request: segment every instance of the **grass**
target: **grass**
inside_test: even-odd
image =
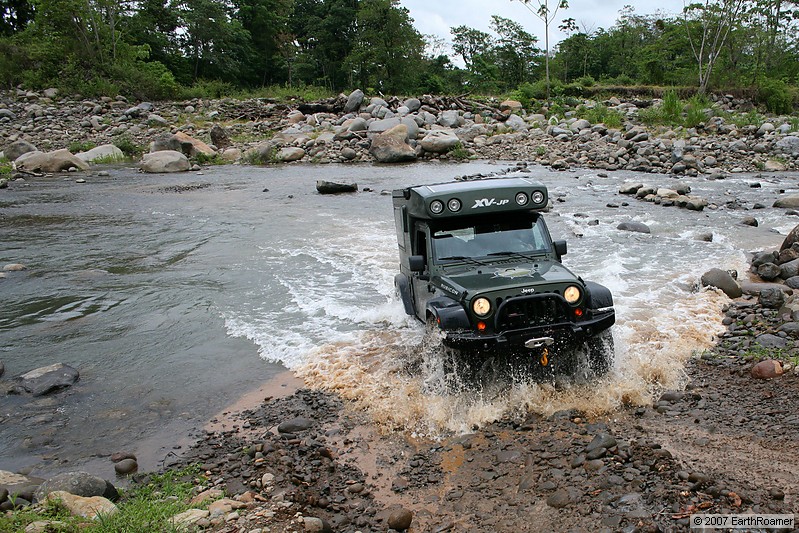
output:
[[[129,158],[136,158],[146,151],[146,147],[136,144],[128,136],[120,136],[112,143],[116,146]]]
[[[680,126],[691,128],[705,122],[710,118],[706,110],[711,107],[711,102],[703,95],[695,95],[687,100],[680,99],[675,91],[671,90],[664,93],[661,105],[639,110],[639,119],[644,123],[650,125],[664,125],[673,127]]]
[[[163,532],[175,532],[182,531],[171,525],[170,518],[193,507],[187,503],[194,494],[195,481],[205,481],[196,477],[201,473],[199,467],[193,466],[184,469],[153,475],[144,483],[124,492],[117,506],[120,511],[111,516],[99,517],[94,521],[71,516],[55,502],[50,502],[38,512],[28,508],[0,515],[0,531],[9,532],[24,532],[27,525],[33,522],[43,520],[57,520],[63,523],[61,527],[47,529],[67,533],[115,533],[120,531],[142,533],[154,531]]]
[[[616,129],[621,127],[623,120],[623,118],[621,114],[615,110],[609,108],[603,104],[596,104],[592,109],[582,105],[577,108],[577,116],[580,118],[585,119],[594,124],[603,123],[606,127]]]
[[[68,150],[73,154],[82,152],[86,152],[96,147],[96,144],[86,141],[71,141],[68,146]]]
[[[198,152],[195,157],[196,162],[200,165],[224,165],[230,163],[222,158],[219,154],[207,155],[201,152]]]
[[[7,177],[11,174],[13,169],[10,161],[4,157],[0,159],[0,178]]]

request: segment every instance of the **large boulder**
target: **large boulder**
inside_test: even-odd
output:
[[[652,230],[645,224],[638,222],[632,221],[620,223],[617,227],[617,230],[649,234]]]
[[[428,152],[439,153],[445,153],[451,151],[461,142],[453,130],[432,130],[421,141],[421,145],[424,150]]]
[[[124,161],[125,155],[120,148],[112,144],[106,144],[94,148],[85,152],[81,152],[74,155],[85,162],[95,162],[100,161],[104,163],[111,163]]]
[[[397,117],[392,118],[373,120],[368,126],[368,135],[373,136],[378,135],[384,133],[400,124],[401,124],[401,119]]]
[[[72,168],[83,170],[88,170],[90,167],[86,162],[76,157],[66,149],[63,149],[45,153],[36,151],[26,153],[16,159],[15,163],[18,169],[33,172],[58,172],[68,170]]]
[[[79,496],[63,491],[54,491],[47,496],[45,503],[50,502],[54,502],[67,510],[72,515],[94,520],[109,517],[117,513],[118,509],[116,505],[107,499],[100,496],[88,497]]]
[[[5,147],[3,151],[5,158],[11,161],[15,161],[19,157],[25,153],[37,151],[37,148],[29,142],[22,140],[18,140],[11,143]]]
[[[780,248],[780,252],[781,251],[791,248],[793,244],[799,242],[799,224],[791,230],[784,240]]]
[[[191,166],[188,159],[182,152],[171,150],[162,150],[160,151],[152,152],[144,155],[141,160],[140,167],[143,172],[152,173],[166,173],[188,171]]]
[[[151,153],[161,151],[173,151],[182,152],[182,143],[172,134],[164,134],[154,138],[149,147]]]
[[[216,152],[206,143],[190,136],[183,132],[178,132],[173,135],[181,144],[183,153],[188,156],[193,157],[200,153],[201,153],[207,156],[213,156]]]
[[[214,124],[211,129],[209,133],[212,144],[221,150],[230,147],[231,143],[228,135],[226,129],[222,127],[218,124]]]
[[[344,108],[344,114],[349,113],[357,111],[360,107],[364,99],[364,94],[362,90],[356,89],[348,96],[347,101]]]
[[[378,162],[385,163],[395,163],[399,162],[412,161],[416,159],[416,151],[407,143],[408,135],[408,129],[404,124],[400,124],[383,133],[375,136],[372,140],[369,152]]]
[[[344,184],[321,180],[317,180],[316,185],[317,191],[321,194],[331,194],[350,193],[359,191],[357,183],[348,184]]]
[[[71,386],[79,380],[79,372],[75,369],[67,365],[60,363],[50,365],[36,369],[15,378],[18,389],[36,396],[41,396],[62,390]]]
[[[793,156],[799,156],[799,136],[793,135],[784,137],[778,141],[775,145],[775,151],[787,154]]]
[[[62,491],[84,497],[101,496],[111,500],[116,500],[119,496],[117,489],[109,482],[101,478],[86,472],[78,471],[73,472],[68,472],[59,474],[43,482],[36,491],[35,495],[37,500],[41,501],[50,493],[56,491]]]
[[[444,110],[439,116],[437,121],[439,125],[449,128],[456,128],[461,125],[462,118],[459,114],[457,110]]]
[[[289,162],[298,161],[302,159],[306,154],[305,150],[301,148],[297,147],[285,147],[280,149],[277,153],[275,157],[277,161],[282,162]]]
[[[729,272],[717,268],[713,268],[701,276],[701,285],[717,288],[726,294],[729,298],[738,298],[742,296],[743,292],[741,288]]]
[[[792,209],[799,208],[799,195],[790,195],[779,198],[774,202],[773,207],[778,208],[787,208]]]

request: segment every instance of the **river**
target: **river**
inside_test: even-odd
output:
[[[473,162],[399,165],[292,165],[277,167],[224,166],[178,175],[145,175],[127,167],[110,167],[107,177],[88,172],[86,180],[33,178],[0,191],[0,264],[23,263],[29,268],[0,280],[0,358],[6,365],[5,379],[59,361],[79,369],[81,380],[67,391],[42,398],[0,397],[0,469],[45,473],[82,468],[109,476],[108,454],[122,450],[139,452],[143,470],[157,467],[156,461],[239,397],[289,368],[315,386],[336,390],[372,414],[387,431],[404,431],[433,439],[448,432],[466,431],[509,413],[577,407],[602,414],[626,403],[645,403],[658,388],[681,386],[683,361],[712,344],[725,298],[714,292],[694,290],[700,275],[711,268],[746,270],[745,251],[775,248],[799,220],[771,207],[750,211],[729,206],[771,205],[783,189],[796,190],[797,175],[734,175],[724,180],[686,179],[695,193],[722,207],[698,213],[650,204],[616,194],[622,182],[636,181],[655,186],[674,186],[674,177],[613,171],[608,178],[590,170],[559,172],[532,166],[528,172],[548,186],[556,203],[547,218],[553,237],[570,241],[564,263],[580,275],[611,287],[617,305],[616,360],[612,374],[598,384],[557,387],[521,382],[491,390],[453,393],[431,387],[435,372],[424,365],[420,375],[407,374],[400,362],[418,356],[424,327],[405,316],[392,291],[398,260],[390,197],[381,191],[507,169],[506,163]],[[316,179],[359,183],[360,193],[325,197],[315,192]],[[648,224],[652,235],[618,231],[615,226],[630,219]],[[741,226],[741,218],[756,215],[759,227]],[[695,239],[703,233],[713,233],[713,243]]]

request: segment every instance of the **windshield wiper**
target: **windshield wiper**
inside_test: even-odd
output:
[[[538,250],[539,251],[522,252],[504,251],[489,253],[488,256],[516,256],[528,259],[534,259],[536,256],[545,255],[547,252]]]
[[[447,261],[451,260],[456,261],[462,261],[482,266],[486,266],[486,263],[477,260],[470,257],[464,256],[449,256],[445,257],[439,257],[438,260],[441,261]]]

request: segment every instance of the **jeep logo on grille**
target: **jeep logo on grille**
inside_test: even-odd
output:
[[[535,291],[535,289],[533,288],[525,288],[520,292],[523,294],[533,294]]]
[[[507,199],[498,200],[495,198],[484,198],[475,200],[475,205],[471,208],[474,209],[487,207],[494,206],[502,206],[507,204],[511,201]]]

